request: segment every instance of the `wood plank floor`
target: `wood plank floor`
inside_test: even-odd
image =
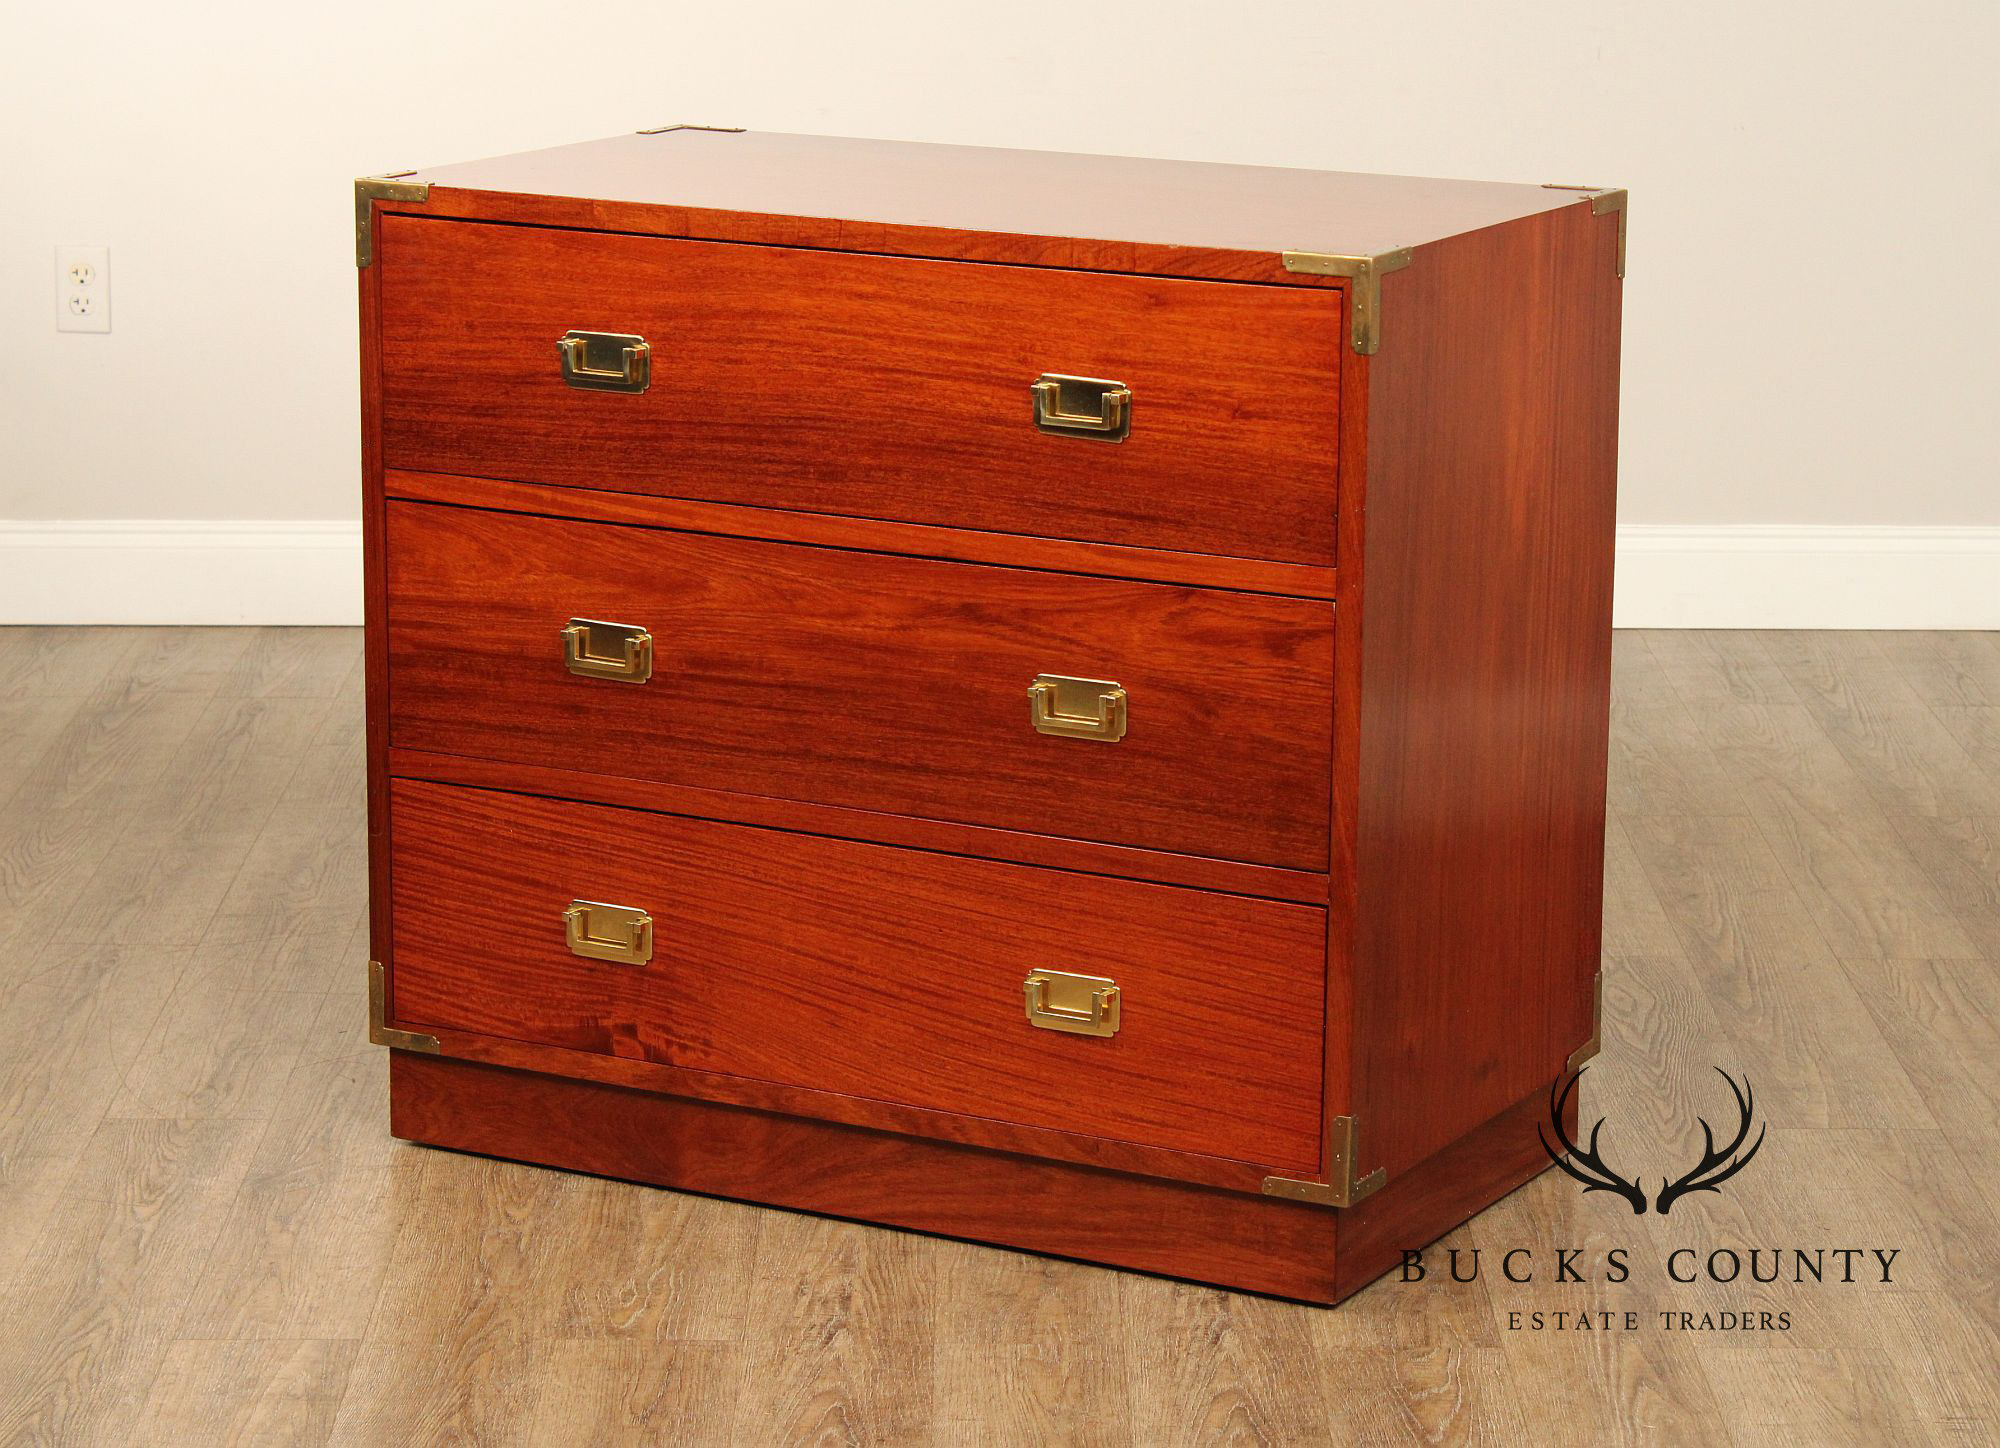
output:
[[[1587,1081],[1587,1118],[1607,1116],[1607,1151],[1653,1178],[1695,1160],[1700,1127],[1730,1105],[1713,1066],[1750,1076],[1770,1135],[1758,1160],[1720,1193],[1687,1197],[1662,1219],[1548,1173],[1437,1245],[1424,1283],[1385,1280],[1333,1313],[1005,1252],[413,1148],[386,1136],[385,1057],[366,1043],[360,636],[351,630],[0,630],[0,1444],[1192,1443],[1994,1442],[2000,1421],[2000,635],[1657,633],[1618,637],[1606,945],[1606,1049]],[[1674,1248],[1898,1248],[1892,1284],[1670,1283],[1657,1265]],[[1556,1248],[1625,1248],[1631,1280],[1552,1283]],[[1510,1314],[1563,1308],[1638,1312],[1633,1331],[1515,1329]],[[1668,1329],[1657,1313],[1788,1312],[1789,1331]],[[1507,1283],[1497,1260],[1511,1247],[1535,1248],[1536,1282]],[[1444,1252],[1481,1250],[1478,1281],[1446,1281]]]

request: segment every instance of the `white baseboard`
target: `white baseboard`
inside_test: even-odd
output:
[[[254,521],[115,520],[109,521],[0,521],[0,624],[359,625],[362,615],[360,523],[344,521]]]
[[[1627,525],[1619,528],[1614,617],[1620,627],[1709,628],[2000,629],[2000,528]],[[216,624],[355,625],[361,621],[360,525],[341,521],[189,521],[0,522],[0,624]]]
[[[1618,530],[1613,623],[1634,628],[1895,629],[2000,630],[2000,527],[1789,526],[1785,525],[1622,525]]]

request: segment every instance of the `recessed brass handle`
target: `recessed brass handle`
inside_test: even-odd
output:
[[[650,384],[650,348],[642,336],[571,330],[557,342],[563,379],[571,388],[628,393],[644,393]]]
[[[1035,679],[1028,690],[1033,728],[1044,734],[1116,742],[1125,736],[1127,728],[1127,693],[1117,682],[1042,674]]]
[[[1122,441],[1129,435],[1133,392],[1119,381],[1060,374],[1042,374],[1031,386],[1034,425],[1046,432],[1089,437],[1110,441]]]
[[[646,964],[653,956],[653,920],[647,912],[633,907],[576,899],[564,911],[565,931],[568,948],[579,957],[638,965]]]
[[[598,620],[572,618],[562,631],[565,663],[569,671],[580,676],[644,684],[651,676],[653,656],[652,637],[644,627]]]
[[[1037,1028],[1106,1038],[1117,1033],[1120,1023],[1119,989],[1112,979],[1046,970],[1030,971],[1024,982],[1027,1020]]]

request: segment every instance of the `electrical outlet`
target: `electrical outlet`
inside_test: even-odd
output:
[[[108,247],[101,245],[73,245],[57,246],[55,272],[56,294],[56,325],[59,332],[108,333],[111,329],[110,296],[108,269]]]

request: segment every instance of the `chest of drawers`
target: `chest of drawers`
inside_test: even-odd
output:
[[[410,1140],[1332,1303],[1547,1165],[1537,1134],[1552,1083],[1595,1047],[1624,193],[1041,154],[674,128],[357,183],[365,494],[373,1038],[390,1048],[392,1130]]]

